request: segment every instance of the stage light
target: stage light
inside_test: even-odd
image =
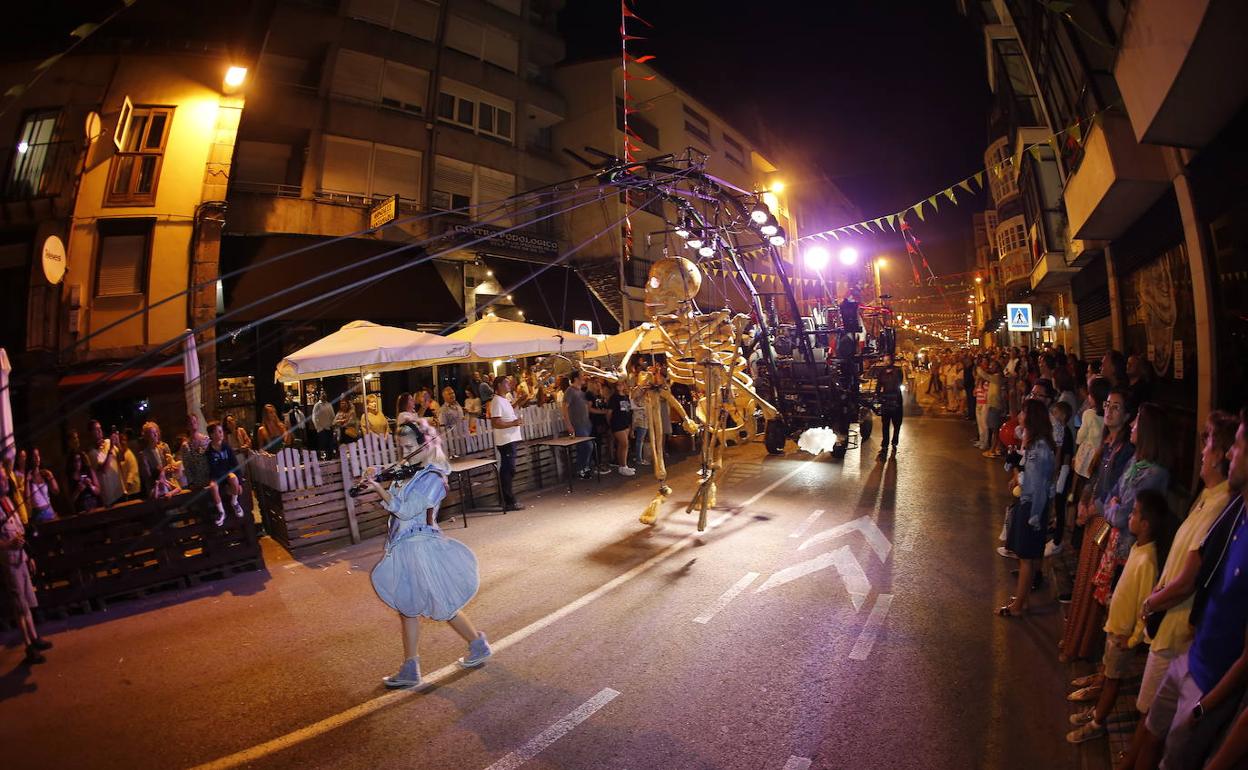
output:
[[[711,257],[715,255],[715,250],[712,245],[706,244],[708,245],[704,245],[698,249],[698,253],[703,257]]]
[[[750,213],[751,220],[756,224],[761,225],[766,223],[772,216],[771,212],[766,205],[762,203],[757,203]]]
[[[682,225],[675,230],[675,234],[683,239],[687,239],[690,235],[689,230]]]
[[[778,225],[773,221],[768,221],[759,228],[761,234],[769,237],[775,235],[779,230]]]
[[[830,256],[826,248],[819,246],[813,246],[805,251],[804,257],[805,264],[810,268],[816,271],[822,270],[829,262]]]
[[[854,248],[848,246],[841,249],[838,256],[839,260],[842,264],[847,266],[855,264],[858,260],[859,256],[858,251]]]
[[[692,237],[685,242],[691,248],[700,250],[704,246],[704,241],[699,237]]]
[[[785,245],[786,239],[783,231],[779,231],[769,237],[769,242],[774,246],[779,247]]]

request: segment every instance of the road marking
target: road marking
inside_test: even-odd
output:
[[[534,757],[550,745],[554,743],[621,694],[610,688],[605,688],[592,698],[542,732],[519,749],[510,753],[490,766],[486,770],[513,770]]]
[[[805,534],[808,530],[824,512],[824,509],[816,509],[809,515],[807,519],[802,522],[789,536],[791,538],[798,538]]]
[[[866,515],[852,521],[837,526],[819,533],[806,540],[797,549],[803,550],[811,546],[840,537],[856,530],[861,532],[869,545],[882,562],[886,560],[892,545],[888,539],[871,518]]]
[[[810,758],[802,758],[794,756],[790,756],[784,766],[783,770],[809,770],[812,762]]]
[[[849,655],[849,659],[862,661],[867,659],[873,647],[890,609],[893,595],[889,594],[879,594],[861,633]]]
[[[704,624],[708,623],[716,614],[722,610],[738,595],[743,591],[755,580],[760,576],[758,572],[748,572],[723,594],[704,610],[702,614],[694,618],[692,622]]]
[[[822,554],[809,560],[791,566],[773,574],[763,585],[756,589],[755,593],[760,593],[824,569],[835,566],[856,609],[860,609],[870,591],[871,585],[864,571],[848,546],[843,546],[837,550]]]
[[[773,574],[760,586],[754,592],[760,593],[785,584],[820,570],[835,566],[836,558],[832,552],[825,553],[806,561],[793,565]]]
[[[457,664],[451,663],[423,677],[424,684],[420,687],[407,690],[395,690],[303,727],[252,747],[194,767],[192,770],[224,770],[257,761],[262,758],[321,735],[417,694],[460,670]],[[596,600],[647,571],[673,554],[696,541],[704,533],[692,532],[638,565],[552,613],[491,644],[494,652],[500,652]],[[800,463],[792,470],[743,503],[741,507],[747,507],[799,473],[814,457]],[[708,529],[714,529],[732,517],[733,513],[724,513],[709,522]]]

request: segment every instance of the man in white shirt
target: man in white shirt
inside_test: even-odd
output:
[[[488,402],[487,413],[492,427],[496,448],[500,456],[500,482],[502,489],[504,511],[521,510],[525,507],[516,502],[512,488],[512,484],[515,471],[515,454],[517,444],[523,440],[522,426],[524,421],[517,416],[511,403],[507,398],[511,385],[510,379],[505,376],[499,376],[494,379],[493,388],[493,398]]]
[[[325,400],[323,389],[318,394],[312,413],[312,421],[316,434],[315,447],[322,458],[328,457],[333,450],[334,446],[332,431],[335,415],[335,409]]]

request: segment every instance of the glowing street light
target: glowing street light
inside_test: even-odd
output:
[[[859,258],[859,253],[854,247],[846,246],[840,250],[838,257],[840,262],[844,265],[850,266],[856,263]]]
[[[770,187],[770,191],[776,193],[780,193],[784,191],[785,187],[785,183],[781,180],[772,180]]]
[[[813,246],[804,251],[804,260],[807,266],[816,271],[821,271],[828,263],[830,259],[830,255],[826,248],[819,246]]]
[[[237,66],[230,66],[224,76],[223,83],[226,90],[231,92],[240,88],[245,82],[248,71],[247,67]]]

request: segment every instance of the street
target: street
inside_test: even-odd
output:
[[[1060,614],[1047,594],[1028,620],[996,619],[990,610],[1008,600],[1009,564],[994,553],[1005,476],[966,445],[969,431],[959,419],[907,420],[899,458],[877,465],[875,441],[841,463],[794,452],[770,458],[758,443],[730,451],[712,527],[700,536],[677,503],[692,494],[696,469],[692,457],[671,465],[674,493],[658,528],[644,528],[635,519],[654,489],[650,476],[579,483],[571,496],[558,485],[525,500],[528,510],[446,524],[446,532],[471,546],[480,560],[482,589],[466,610],[494,643],[495,655],[483,668],[463,673],[452,665],[464,647],[447,624],[426,622],[420,651],[428,690],[387,692],[379,683],[401,660],[398,620],[374,595],[367,575],[383,545],[378,538],[301,565],[266,542],[267,569],[143,600],[102,613],[45,624],[43,631],[56,645],[45,666],[19,667],[21,649],[10,645],[0,656],[0,714],[10,768],[387,767],[508,768],[1049,768],[1074,766],[1075,750],[1064,742],[1063,674],[1054,649]]]

